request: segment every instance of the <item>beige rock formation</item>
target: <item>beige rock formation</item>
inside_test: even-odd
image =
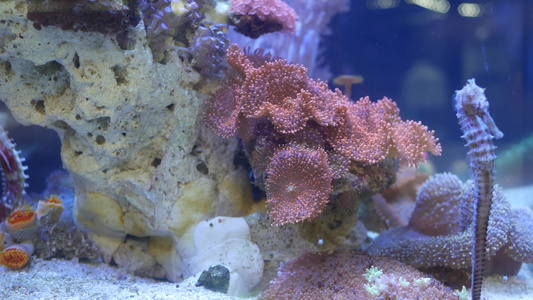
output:
[[[65,31],[51,26],[36,30],[26,18],[26,5],[23,0],[0,1],[0,99],[7,104],[17,121],[25,125],[33,124],[53,129],[59,134],[62,144],[61,156],[65,168],[71,173],[76,189],[74,215],[79,226],[90,233],[108,258],[122,261],[131,254],[130,260],[144,260],[143,269],[153,269],[145,273],[161,274],[159,262],[176,261],[166,266],[166,277],[172,280],[180,280],[180,254],[169,245],[169,241],[177,241],[191,226],[214,216],[220,201],[242,211],[248,183],[244,171],[234,169],[233,158],[237,147],[235,139],[223,140],[206,128],[202,119],[203,104],[209,96],[194,89],[200,86],[206,93],[210,92],[209,84],[200,83],[201,77],[175,55],[165,64],[153,62],[152,55],[146,44],[144,27],[142,21],[132,32],[134,47],[130,50],[121,50],[114,35],[103,35],[98,33]],[[130,236],[145,239],[143,243],[123,241]],[[127,245],[138,249],[128,252]]]

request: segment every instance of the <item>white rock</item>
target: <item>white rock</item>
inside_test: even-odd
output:
[[[183,258],[183,275],[185,278],[206,270],[211,266],[218,265],[223,265],[236,272],[239,276],[232,279],[233,288],[239,295],[243,295],[243,285],[248,293],[262,279],[264,264],[260,250],[257,245],[250,241],[249,227],[243,218],[216,217],[210,220],[200,222],[194,229],[192,234],[180,240],[181,247],[178,247]],[[187,243],[187,239],[194,246],[182,245]],[[242,279],[242,283],[237,282]]]

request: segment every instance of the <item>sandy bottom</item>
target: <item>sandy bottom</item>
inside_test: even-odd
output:
[[[241,299],[210,291],[202,287],[195,287],[199,275],[190,278],[178,284],[137,277],[123,270],[101,263],[81,263],[76,260],[64,260],[56,259],[48,261],[32,258],[31,264],[19,270],[10,270],[0,266],[0,299],[131,299]],[[483,287],[482,298],[500,300],[533,299],[533,265],[524,265],[517,276],[511,276],[507,278],[503,276],[491,276],[485,278]],[[524,206],[533,207],[533,186],[504,190],[513,206]]]
[[[192,277],[178,284],[176,283],[163,282],[135,276],[117,268],[101,263],[92,264],[80,263],[76,260],[71,261],[55,259],[49,261],[33,258],[30,265],[20,270],[10,270],[0,266],[0,299],[136,299],[241,299],[210,291],[202,287],[195,287],[197,277]]]
[[[100,263],[92,264],[80,263],[76,260],[69,261],[57,259],[47,261],[40,259],[33,259],[30,265],[20,270],[9,270],[3,267],[0,268],[0,299],[140,299],[241,299],[210,291],[202,287],[195,287],[197,277],[192,277],[178,284],[137,277],[117,268]],[[496,276],[487,277],[484,282],[483,297],[489,299],[533,299],[533,265],[524,265],[518,275],[507,278]]]

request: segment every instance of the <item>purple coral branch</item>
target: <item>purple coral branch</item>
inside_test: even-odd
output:
[[[0,125],[0,163],[3,169],[4,191],[0,204],[0,221],[4,220],[10,214],[12,209],[22,204],[25,194],[25,188],[27,185],[25,181],[27,177],[23,172],[28,168],[22,165],[24,159],[19,158],[19,152],[15,150],[15,146],[8,137],[4,130]]]
[[[467,141],[467,145],[471,150],[467,153],[470,157],[470,167],[477,186],[477,198],[474,209],[474,233],[472,253],[472,299],[476,300],[480,299],[486,255],[487,233],[490,212],[493,200],[492,198],[494,187],[494,163],[496,158],[495,151],[496,147],[492,143],[493,138],[500,138],[504,135],[496,126],[488,111],[489,104],[484,94],[484,90],[475,84],[475,79],[470,79],[463,89],[456,92],[455,103],[456,114],[463,134],[462,138]]]

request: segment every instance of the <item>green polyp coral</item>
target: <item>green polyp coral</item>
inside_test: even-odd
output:
[[[400,285],[400,286],[404,287],[408,287],[410,285],[410,281],[409,283],[408,281],[401,277],[399,277],[398,282]]]
[[[420,288],[424,288],[427,287],[430,282],[431,279],[429,278],[419,278],[414,280],[413,283]]]
[[[459,298],[459,300],[468,300],[468,296],[469,294],[467,289],[464,285],[461,290],[461,291],[456,290],[455,293]]]
[[[383,284],[375,284],[371,285],[366,285],[364,286],[366,291],[371,295],[374,296],[378,296],[385,290],[386,286]]]
[[[373,266],[366,270],[366,274],[363,275],[367,281],[371,283],[375,281],[375,279],[382,275],[383,273],[383,271]]]
[[[367,269],[365,274],[363,275],[365,278],[369,283],[373,283],[383,274],[383,271],[373,266],[368,269]],[[365,289],[369,294],[373,296],[377,296],[379,295],[385,290],[386,286],[385,284],[379,284],[375,283],[376,284],[368,284],[364,285]]]

